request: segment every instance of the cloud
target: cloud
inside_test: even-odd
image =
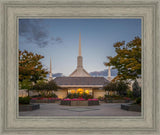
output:
[[[59,37],[57,37],[56,40],[57,42],[61,43],[62,41],[63,40]]]
[[[49,36],[49,32],[47,28],[47,26],[45,26],[44,21],[43,19],[20,19],[19,22],[19,35],[24,37],[25,40],[30,43],[34,43],[34,44],[38,45],[38,47],[42,48],[46,46],[50,43],[53,44],[58,43],[62,43],[62,39],[60,37],[56,37],[56,38],[52,36],[52,37]]]

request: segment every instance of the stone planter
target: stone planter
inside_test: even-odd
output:
[[[65,100],[61,100],[60,106],[61,105],[71,105],[71,101],[70,100],[66,100],[65,102]]]
[[[61,101],[60,105],[64,105],[75,106],[86,106],[99,105],[99,101],[97,100],[98,101],[90,100],[91,101],[85,100],[61,100]]]
[[[88,106],[99,105],[99,100],[95,101],[91,100],[92,101],[88,101]]]
[[[38,109],[40,109],[40,105],[38,104],[30,104],[26,105],[19,105],[19,109],[20,113],[22,111],[30,111]]]
[[[129,103],[131,101],[129,100],[116,100],[108,99],[110,100],[105,100],[106,103]]]
[[[135,105],[137,104],[133,105],[135,104],[121,104],[121,109],[129,111],[132,111],[141,112],[141,106],[139,105]]]
[[[79,101],[71,101],[71,106],[88,106],[88,101],[83,101],[77,100]]]

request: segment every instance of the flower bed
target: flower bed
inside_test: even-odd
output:
[[[41,98],[37,97],[39,98],[32,98],[30,102],[33,103],[55,103],[56,101],[60,101],[62,99],[58,98],[43,98],[39,97]]]

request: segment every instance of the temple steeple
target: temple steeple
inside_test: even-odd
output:
[[[50,68],[49,77],[49,81],[53,79],[52,76],[52,68],[51,57],[50,59]]]
[[[79,35],[79,54],[77,58],[77,68],[83,68],[83,59],[81,55],[81,32]]]
[[[83,58],[81,52],[81,32],[79,35],[79,47],[77,61],[77,69],[69,76],[72,77],[90,77],[90,76],[85,70],[84,68],[83,70]]]
[[[79,35],[79,56],[81,56],[81,32]]]
[[[112,80],[111,75],[111,70],[109,65],[108,67],[108,77],[107,78],[110,82]]]

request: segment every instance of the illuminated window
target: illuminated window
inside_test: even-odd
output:
[[[67,93],[71,94],[75,93],[75,90],[73,89],[71,89],[67,91],[69,92]]]
[[[72,95],[74,92],[75,94],[75,90],[71,90]]]
[[[84,92],[85,91],[81,88],[79,88],[78,90],[77,88],[77,93],[83,94]]]
[[[86,95],[87,94],[90,94],[90,91],[89,90],[85,90]]]

